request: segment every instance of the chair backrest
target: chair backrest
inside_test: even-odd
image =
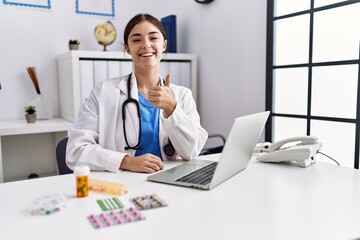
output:
[[[66,148],[68,140],[68,138],[63,138],[65,139],[60,140],[56,148],[56,155],[58,170],[59,175],[74,173],[73,172],[67,165],[66,162]]]
[[[209,134],[207,144],[209,141],[209,139],[214,139],[216,138],[221,140],[222,144],[217,146],[207,147],[205,146],[202,151],[201,151],[199,155],[205,155],[212,154],[221,153],[225,144],[225,137],[224,137],[220,134]]]

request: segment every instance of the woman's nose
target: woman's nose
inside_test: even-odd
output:
[[[149,39],[145,39],[144,41],[143,48],[149,48],[151,45],[151,43]]]

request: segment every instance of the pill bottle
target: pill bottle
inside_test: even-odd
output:
[[[88,196],[89,188],[89,179],[90,170],[89,166],[85,165],[78,165],[80,166],[75,166],[74,170],[74,174],[76,177],[76,196],[79,198],[86,197]]]

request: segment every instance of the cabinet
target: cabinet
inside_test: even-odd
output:
[[[90,93],[93,86],[98,82],[110,78],[122,76],[131,72],[133,68],[131,56],[123,52],[84,51],[70,51],[58,56],[59,91],[60,99],[60,113],[61,117],[70,121],[76,121],[81,105]],[[180,85],[185,86],[191,89],[196,102],[197,100],[197,63],[196,55],[190,54],[164,53],[161,63],[161,74],[164,78],[168,72],[171,74],[171,82]]]
[[[68,132],[73,124],[69,121],[59,118],[56,118],[48,120],[38,120],[34,123],[29,124],[24,120],[14,120],[0,121],[0,183],[23,179],[24,179],[32,172],[36,172],[41,176],[56,175],[57,173],[56,154],[55,153],[57,144],[62,138],[67,137]]]

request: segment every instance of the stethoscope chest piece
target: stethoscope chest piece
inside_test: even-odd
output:
[[[173,156],[175,154],[175,150],[170,140],[169,139],[169,143],[164,146],[164,151],[167,156]]]

